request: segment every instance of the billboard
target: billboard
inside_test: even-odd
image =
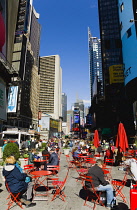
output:
[[[113,65],[109,67],[109,74],[110,84],[117,83],[123,83],[124,81],[124,80],[123,65]]]
[[[16,112],[17,104],[18,90],[18,86],[12,86],[9,88],[8,99],[8,113],[15,112]]]
[[[74,123],[80,123],[80,116],[78,115],[74,115]]]
[[[45,130],[45,129],[49,130],[50,120],[50,118],[45,116],[42,116],[40,121],[39,119],[39,124],[41,128],[41,130]]]
[[[5,120],[6,122],[7,118],[7,111],[6,96],[6,86],[4,84],[0,83],[0,118],[1,120]]]
[[[123,62],[125,66],[124,71],[125,85],[129,82],[135,78],[137,78],[137,46],[136,48],[137,42],[137,22],[131,21],[133,20],[137,20],[136,5],[137,0],[122,0],[124,1],[119,0],[119,11],[120,23],[122,23],[121,28],[122,49],[123,55]]]

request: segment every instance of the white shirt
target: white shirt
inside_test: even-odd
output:
[[[128,159],[125,161],[124,162],[125,164],[130,166],[130,169],[134,177],[133,177],[136,182],[137,180],[137,161],[135,159],[131,158],[129,159]]]

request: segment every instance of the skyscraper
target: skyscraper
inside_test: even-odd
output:
[[[38,62],[40,35],[40,25],[38,22],[39,15],[34,9],[32,4],[33,0],[18,0],[18,10],[16,20],[14,17],[15,25],[16,23],[16,28],[14,32],[14,45],[12,61],[12,67],[17,71],[17,76],[12,78],[12,85],[18,88],[16,103],[16,109],[8,111],[8,124],[13,126],[27,128],[32,127],[36,129],[38,120],[37,115],[38,117],[38,110],[39,88]]]
[[[92,36],[89,27],[88,30],[88,36],[89,54],[89,64],[90,78],[90,82],[91,98],[91,102],[95,94],[96,96],[98,92],[99,95],[103,95],[103,84],[102,71],[102,67],[101,50],[101,43],[100,39],[97,38]],[[99,83],[100,85],[100,91],[99,88]]]
[[[49,114],[55,119],[60,119],[58,118],[62,116],[62,75],[62,70],[60,66],[60,59],[59,55],[51,55],[53,56],[48,56],[40,57],[40,86],[39,105],[39,110],[42,112]]]
[[[62,112],[63,122],[67,122],[67,95],[64,93],[62,93]]]
[[[99,17],[100,33],[101,42],[102,62],[102,67],[104,87],[104,101],[102,105],[102,113],[99,113],[99,116],[102,115],[102,123],[103,127],[113,128],[111,130],[116,131],[117,125],[120,121],[124,123],[125,128],[128,135],[134,135],[133,114],[133,110],[131,102],[128,99],[125,93],[124,83],[123,70],[124,66],[123,65],[122,44],[120,31],[121,31],[119,19],[119,15],[118,0],[98,0]]]
[[[122,49],[120,33],[119,19],[118,8],[118,0],[98,0],[99,14],[100,35],[101,41],[102,62],[103,74],[104,84],[104,88],[105,98],[109,100],[109,101],[116,100],[116,95],[118,88],[120,89],[123,84],[116,84],[110,85],[109,78],[109,68],[114,65],[116,65],[123,64],[122,55]]]

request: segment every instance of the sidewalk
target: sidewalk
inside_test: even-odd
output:
[[[58,198],[51,202],[51,200],[52,194],[49,198],[48,201],[42,200],[44,201],[34,201],[37,205],[34,207],[29,208],[29,209],[38,210],[38,209],[43,210],[47,209],[50,210],[87,210],[92,209],[86,206],[83,206],[84,202],[84,200],[83,199],[79,197],[80,190],[82,189],[82,185],[78,180],[76,183],[76,177],[77,179],[78,175],[75,169],[70,169],[69,174],[69,175],[65,189],[66,198],[66,202],[65,202]],[[4,183],[1,176],[0,177],[0,183],[2,183],[2,187],[0,189],[0,210],[6,210],[7,208],[7,204],[6,206],[7,201],[6,199],[8,194],[6,189],[5,188]],[[121,198],[117,196],[117,203],[118,207],[115,209],[125,210],[129,209],[130,204],[129,201],[130,198],[129,193],[130,188],[128,187],[124,187],[123,191],[126,196],[127,200],[127,204],[124,204]],[[63,180],[66,174],[67,168],[67,164],[66,159],[64,154],[62,154],[61,157],[61,169],[59,174],[60,180]],[[118,167],[113,167],[112,173],[112,177],[118,179],[122,180],[124,175],[124,172],[118,170]],[[107,208],[97,205],[96,210],[104,210]],[[21,208],[16,205],[11,209],[14,210],[20,210]],[[87,203],[93,207],[93,203],[89,202]],[[24,205],[24,209],[26,209]],[[130,179],[130,177],[127,178]]]

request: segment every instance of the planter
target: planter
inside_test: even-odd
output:
[[[68,149],[63,149],[64,154],[67,155],[69,154],[70,150],[70,148],[66,148]]]
[[[26,166],[25,159],[23,158],[19,158],[19,160],[21,163],[21,167],[23,170],[24,166],[25,164]]]

